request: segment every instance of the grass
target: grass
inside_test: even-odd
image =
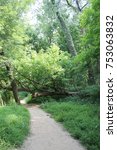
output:
[[[99,105],[97,104],[82,103],[78,102],[72,102],[68,101],[66,102],[49,102],[41,105],[42,108],[46,111],[50,113],[55,119],[57,121],[61,122],[64,126],[71,134],[74,138],[78,139],[86,146],[88,150],[99,150]]]
[[[22,106],[14,105],[10,105],[12,106],[4,106],[0,107],[0,150],[10,150],[16,147],[19,147],[23,142],[26,136],[28,135],[29,131],[29,124],[30,116],[28,111]]]

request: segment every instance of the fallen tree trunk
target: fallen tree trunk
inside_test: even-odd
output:
[[[25,92],[23,91],[28,92],[32,94],[32,98],[40,97],[47,96],[76,96],[80,94],[79,92],[71,92],[67,91],[61,92],[52,91],[54,92],[48,91],[41,92],[43,91],[39,92],[35,92],[29,89],[25,88],[17,88],[16,84],[14,87],[14,83],[12,83],[12,87],[10,88],[4,88],[10,91],[13,91],[13,93],[17,103],[20,103],[18,97],[17,92],[22,92],[20,91]]]
[[[61,96],[74,96],[79,94],[79,92],[41,92],[39,93],[37,92],[32,95],[33,98],[45,96],[58,96],[56,95]]]

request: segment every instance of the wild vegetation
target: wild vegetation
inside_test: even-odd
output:
[[[5,0],[0,0],[0,102],[1,108],[5,111],[4,106],[15,102],[20,105],[20,101],[23,97],[27,101],[31,100],[34,101],[40,101],[45,102],[55,98],[58,102],[63,97],[70,97],[68,96],[77,97],[81,101],[86,102],[87,108],[90,102],[96,110],[99,109],[95,106],[99,105],[99,43],[100,25],[99,20],[100,14],[99,10],[100,6],[99,0],[63,0],[65,1],[57,0]],[[73,103],[68,103],[71,107],[75,107]],[[99,114],[96,111],[94,115]],[[94,122],[92,117],[92,125]],[[91,150],[96,150],[95,147]],[[81,113],[79,108],[79,114]],[[3,141],[5,140],[1,137]]]
[[[0,150],[8,150],[15,149],[15,147],[21,146],[21,145],[28,134],[29,132],[29,122],[30,118],[29,113],[26,109],[21,106],[14,105],[10,105],[8,106],[0,107]]]
[[[41,107],[48,112],[51,113],[55,120],[61,122],[64,126],[71,134],[74,138],[78,139],[86,146],[88,150],[99,150],[99,129],[99,106],[97,105],[92,104],[88,103],[79,102],[75,100],[73,102],[74,98],[68,98],[71,100],[66,102],[66,99],[62,99],[62,101],[60,102],[51,102],[43,104],[42,105]]]

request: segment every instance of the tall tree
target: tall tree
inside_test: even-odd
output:
[[[67,45],[69,51],[72,56],[76,56],[77,55],[77,51],[76,51],[74,43],[69,29],[65,21],[65,20],[61,14],[59,10],[59,2],[55,2],[55,0],[51,0],[52,3],[54,8],[55,8],[55,12],[60,24],[64,34]]]
[[[12,90],[14,97],[14,98],[18,104],[19,102],[17,91],[17,82],[16,82],[12,68],[12,63],[11,63],[17,55],[21,55],[20,54],[20,50],[21,52],[23,48],[24,50],[24,42],[23,42],[25,39],[24,34],[22,34],[24,29],[22,29],[21,22],[22,13],[26,10],[28,5],[32,0],[19,0],[21,1],[15,0],[6,0],[8,1],[1,0],[0,3],[0,90],[2,86],[3,91],[5,89],[7,89]],[[19,57],[21,56],[17,56]]]

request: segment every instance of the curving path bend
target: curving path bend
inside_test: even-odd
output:
[[[31,115],[31,129],[30,134],[26,140],[25,141],[23,145],[19,150],[86,150],[80,143],[80,142],[72,138],[67,131],[64,130],[62,126],[54,121],[55,120],[51,118],[49,114],[45,112],[36,105],[32,105],[34,106],[28,106],[27,108],[29,111]]]

